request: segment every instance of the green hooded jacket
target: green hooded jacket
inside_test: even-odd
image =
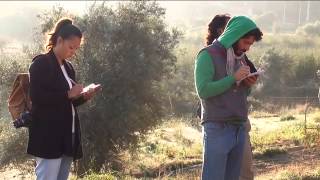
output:
[[[231,87],[236,80],[235,80],[234,76],[230,75],[220,80],[216,81],[212,80],[215,73],[215,69],[210,55],[206,50],[202,50],[198,55],[195,63],[194,76],[196,89],[197,93],[200,98],[207,98],[218,95],[223,93]],[[233,44],[239,40],[244,35],[257,27],[255,23],[252,20],[245,16],[236,16],[231,18],[228,23],[222,35],[217,39],[226,49],[231,48]]]

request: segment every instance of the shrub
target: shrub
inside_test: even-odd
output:
[[[296,120],[296,118],[292,115],[286,115],[288,116],[284,116],[280,118],[280,121],[285,121]]]

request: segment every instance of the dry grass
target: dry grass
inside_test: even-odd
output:
[[[201,141],[202,137],[201,132],[178,119],[167,122],[148,134],[146,138],[142,139],[137,150],[134,152],[125,151],[122,155],[122,160],[126,170],[125,173],[134,175],[138,177],[148,176],[152,177],[165,174],[169,172],[183,167],[201,163],[202,145]]]
[[[138,147],[135,152],[127,151],[122,152],[121,157],[124,168],[124,172],[109,172],[102,174],[96,174],[92,173],[83,178],[89,180],[112,179],[179,179],[183,180],[187,179],[200,179],[201,165],[191,169],[186,168],[191,167],[197,164],[201,164],[202,158],[202,133],[183,119],[172,119],[162,125],[149,132],[145,137],[141,139]],[[250,134],[255,156],[255,167],[257,174],[256,179],[278,179],[307,178],[318,175],[316,170],[320,163],[319,150],[314,148],[318,148],[319,140],[319,132],[315,131],[311,131],[305,136],[303,127],[304,117],[301,107],[296,109],[284,109],[278,112],[283,112],[286,116],[293,115],[295,119],[288,121],[281,121],[281,116],[265,117],[266,113],[262,112],[254,112],[251,116],[252,130]],[[308,126],[318,126],[320,119],[320,112],[316,109],[311,109],[308,119]],[[14,168],[7,172],[13,172]],[[290,173],[292,172],[299,172],[298,174]],[[77,179],[74,176],[70,179]]]
[[[317,166],[319,166],[320,164],[314,164],[314,166],[305,166],[304,164],[300,164],[296,163],[298,164],[293,164],[286,166],[280,167],[276,169],[265,174],[260,175],[255,178],[257,180],[313,180],[320,179],[320,172]]]

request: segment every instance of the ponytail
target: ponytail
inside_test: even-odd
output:
[[[57,43],[58,36],[64,39],[67,39],[71,37],[72,36],[76,36],[80,38],[82,38],[82,34],[78,27],[77,27],[72,24],[72,20],[67,18],[62,18],[64,19],[60,19],[56,24],[52,32],[49,33],[48,40],[46,47],[47,50],[51,50]]]

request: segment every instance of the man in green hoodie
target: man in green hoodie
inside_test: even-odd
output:
[[[244,125],[248,119],[248,115],[247,96],[250,86],[255,83],[256,77],[248,78],[240,82],[240,80],[244,78],[250,73],[250,69],[245,60],[245,53],[253,43],[262,39],[262,33],[253,21],[247,17],[243,16],[235,16],[229,21],[225,30],[221,36],[209,46],[201,50],[198,55],[195,66],[195,82],[197,93],[201,101],[202,110],[201,115],[204,135],[203,138],[204,145],[202,177],[203,180],[235,180],[239,179],[243,149],[245,141],[245,132]]]

